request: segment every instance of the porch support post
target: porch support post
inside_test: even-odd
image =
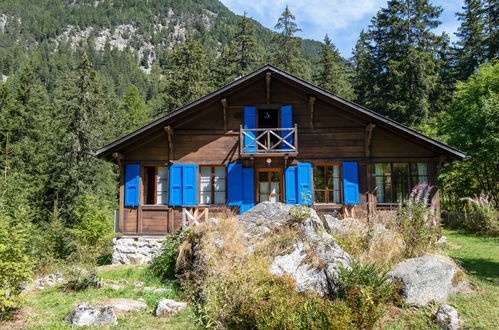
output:
[[[226,98],[222,98],[224,99],[221,99],[221,103],[223,108],[223,114],[224,128],[224,132],[227,132],[228,130],[227,112],[227,107],[228,107]]]
[[[365,128],[364,153],[366,160],[366,201],[368,220],[370,219],[370,215],[374,213],[376,206],[376,202],[374,194],[373,179],[371,173],[373,173],[373,164],[371,154],[371,149],[372,131],[377,126],[373,123],[369,123]]]
[[[112,155],[118,164],[120,176],[119,193],[119,198],[118,221],[118,236],[121,236],[124,226],[124,177],[125,173],[124,172],[124,168],[122,160],[124,159],[124,155],[120,153],[116,152],[112,154]]]
[[[164,129],[167,135],[168,141],[168,161],[172,161],[174,158],[174,145],[173,140],[174,136],[174,129],[169,125],[165,127],[164,128]]]
[[[266,90],[267,100],[267,104],[270,104],[270,95],[271,77],[271,72],[267,72],[266,75]]]
[[[313,96],[309,96],[309,101],[308,105],[310,114],[310,126],[313,130],[315,128],[314,125],[314,105],[316,98]]]

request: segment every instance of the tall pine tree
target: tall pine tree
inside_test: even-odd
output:
[[[359,50],[362,50],[362,59],[370,61],[355,69],[358,75],[355,79],[357,87],[367,90],[357,90],[358,101],[393,119],[406,124],[416,126],[427,121],[430,117],[442,110],[434,106],[441,102],[434,102],[435,91],[439,89],[440,79],[438,72],[443,64],[440,59],[439,52],[445,45],[446,38],[430,31],[440,24],[438,20],[442,8],[431,5],[428,0],[390,0],[386,8],[382,8],[372,20],[372,24],[366,34],[364,44],[358,44]],[[360,97],[370,97],[364,100]]]
[[[319,86],[343,98],[351,99],[353,95],[352,87],[348,79],[347,67],[344,59],[340,56],[338,51],[327,34],[325,35],[324,42],[321,46],[319,63],[319,72],[315,80]]]
[[[182,44],[174,49],[169,59],[169,62],[164,71],[165,78],[163,92],[163,109],[159,109],[159,114],[169,112],[207,94],[212,89],[212,82],[209,75],[207,55],[202,45],[194,39],[190,38]]]
[[[295,36],[296,32],[302,31],[300,30],[295,22],[295,17],[291,12],[287,5],[274,28],[275,29],[281,31],[273,36],[274,51],[272,60],[273,64],[283,70],[301,77],[305,79],[310,79],[311,73],[309,64],[301,53],[301,39]]]

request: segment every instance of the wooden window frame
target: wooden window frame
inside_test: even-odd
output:
[[[417,163],[426,164],[427,174],[423,176],[426,177],[426,183],[429,184],[430,175],[429,174],[429,163],[424,161],[408,162],[399,162],[395,161],[393,162],[375,162],[375,164],[390,164],[391,195],[390,197],[391,201],[389,202],[377,202],[378,205],[404,205],[408,200],[397,201],[397,193],[396,189],[397,185],[397,178],[394,174],[393,165],[397,163],[400,164],[408,164],[408,177],[407,179],[408,185],[407,189],[408,193],[407,199],[408,198],[413,189],[418,183],[413,181],[414,177],[412,174],[412,170],[415,165],[417,173]],[[376,174],[375,171],[374,180],[375,180],[374,185],[377,189],[376,182],[376,178],[383,177],[383,185],[385,176],[384,172],[382,176]],[[419,178],[419,174],[415,177]],[[385,190],[384,186],[382,190]],[[378,191],[378,189],[375,190]]]
[[[227,205],[228,195],[228,177],[227,166],[223,164],[204,164],[199,166],[198,185],[198,195],[199,205],[206,206],[220,206]],[[210,183],[211,187],[211,201],[215,201],[215,184],[214,180],[215,172],[214,167],[225,167],[225,202],[221,204],[212,203],[210,204],[203,204],[201,198],[201,167],[210,167],[211,169]]]
[[[279,178],[280,176],[279,185],[279,194],[273,194],[269,192],[268,194],[269,198],[269,202],[270,200],[270,196],[275,195],[279,195],[279,201],[284,204],[283,197],[283,169],[281,168],[258,168],[260,169],[256,169],[256,177],[255,175],[256,183],[256,196],[255,201],[257,201],[257,203],[260,203],[260,187],[259,183],[262,182],[268,182],[269,184],[269,191],[271,186],[270,183],[275,181],[260,181],[259,178],[259,173],[262,172],[279,172]]]
[[[342,205],[343,197],[343,176],[342,167],[340,162],[332,162],[328,163],[312,163],[312,175],[313,193],[313,197],[312,195],[314,205]],[[315,177],[313,167],[320,166],[324,167],[331,166],[338,166],[339,182],[339,192],[340,194],[339,198],[340,202],[338,203],[332,202],[334,203],[328,202],[316,202],[315,193],[316,190],[315,185]],[[325,170],[325,186],[324,193],[325,201],[329,201],[329,188],[327,184],[327,179],[328,177],[327,170]],[[333,195],[334,197],[334,190]]]
[[[168,201],[164,204],[158,204],[157,201],[157,189],[158,173],[158,169],[159,167],[168,168],[168,165],[144,165],[142,171],[142,183],[142,190],[143,192],[141,198],[142,203],[140,204],[142,205],[151,206],[149,205],[160,206],[168,206]],[[146,183],[145,176],[147,172],[146,168],[154,168],[154,204],[148,204],[144,202],[147,200],[146,196],[147,192],[146,187],[147,189]],[[167,193],[169,196],[169,189],[167,189]],[[168,177],[168,181],[169,183],[169,179]],[[169,176],[169,171],[168,174]]]

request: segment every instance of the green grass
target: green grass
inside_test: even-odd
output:
[[[499,238],[490,238],[478,236],[461,231],[451,230],[444,230],[444,233],[452,244],[448,245],[444,250],[447,254],[457,260],[464,269],[471,279],[478,287],[477,293],[473,295],[457,295],[451,298],[450,303],[458,310],[460,314],[465,320],[462,328],[499,329]]]
[[[474,234],[456,230],[444,230],[443,234],[447,236],[449,244],[445,245],[439,252],[453,258],[461,265],[468,277],[477,287],[474,293],[459,294],[451,296],[449,304],[456,308],[464,321],[462,328],[479,329],[499,329],[499,238],[493,238],[481,237]],[[383,325],[383,329],[440,329],[432,322],[432,317],[438,308],[439,304],[431,304],[421,308],[408,307],[396,311],[397,316],[393,316]]]
[[[11,323],[11,327],[21,327],[25,329],[73,329],[65,320],[67,314],[80,302],[90,302],[106,298],[115,298],[144,299],[148,306],[146,310],[130,313],[123,316],[118,316],[118,325],[106,327],[99,327],[99,329],[195,329],[192,310],[187,310],[172,318],[159,318],[152,315],[158,300],[165,298],[184,300],[178,287],[173,281],[165,284],[160,282],[150,271],[147,267],[137,267],[123,266],[118,268],[100,271],[97,275],[104,281],[125,279],[130,283],[121,290],[114,290],[110,288],[92,288],[76,293],[63,293],[59,286],[40,291],[33,291],[27,295],[17,320]],[[160,287],[169,289],[166,293],[156,293],[148,291],[135,290],[134,281],[144,282],[144,286]],[[5,325],[9,329],[9,324],[4,325],[0,323],[0,328]]]

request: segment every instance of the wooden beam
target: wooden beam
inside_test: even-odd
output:
[[[266,84],[267,100],[268,105],[270,102],[270,93],[271,77],[271,72],[267,72],[266,75]]]
[[[310,126],[313,130],[315,128],[314,125],[314,104],[316,99],[314,96],[310,96],[308,105],[310,114]]]
[[[170,161],[174,159],[174,140],[173,142],[174,134],[174,128],[169,125],[165,127],[164,128],[164,129],[167,135],[168,141],[168,160]]]
[[[369,158],[371,154],[371,147],[372,133],[373,129],[377,126],[373,123],[370,123],[366,126],[365,131],[365,145],[364,143],[365,150],[364,150],[366,159],[367,158]]]
[[[223,108],[223,114],[224,128],[224,132],[228,131],[227,111],[227,107],[228,107],[226,98],[223,98],[221,101]]]
[[[120,175],[119,194],[118,227],[118,234],[121,235],[123,231],[124,227],[124,179],[125,173],[123,164],[122,160],[124,159],[124,155],[120,153],[116,152],[111,155],[116,159],[119,169]]]

